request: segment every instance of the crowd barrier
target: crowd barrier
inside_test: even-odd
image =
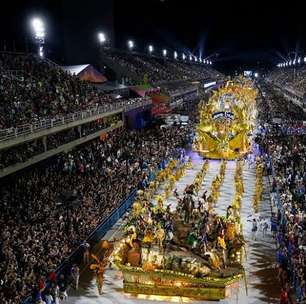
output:
[[[102,239],[103,237],[112,227],[125,213],[131,206],[135,199],[137,192],[135,188],[130,194],[127,199],[124,200],[120,205],[120,206],[113,210],[109,216],[103,220],[99,226],[90,234],[86,241],[92,246]],[[81,261],[83,254],[83,250],[80,246],[75,250],[67,257],[63,263],[59,265],[55,271],[58,276],[61,273],[67,274],[70,270],[72,265]],[[34,304],[30,296],[23,301],[22,300],[22,304]]]
[[[279,221],[277,221],[277,233],[281,233],[286,234],[290,232],[282,229],[282,227],[287,227],[287,219],[284,208],[281,202],[280,196],[280,192],[277,183],[275,189],[272,189],[272,190],[274,194],[274,200],[275,204],[280,216]],[[295,287],[296,280],[295,273],[293,270],[293,266],[291,262],[292,256],[290,251],[288,249],[288,259],[287,270],[289,274],[290,281],[293,282],[294,286],[295,295],[296,299],[298,299],[298,295],[296,285]],[[280,247],[281,247],[282,243],[281,239],[276,236],[277,251],[277,253]],[[276,175],[275,171],[271,157],[270,156],[270,160],[272,163],[272,174],[273,180],[276,179]],[[276,255],[276,259],[277,261],[277,257]],[[272,218],[271,221],[272,223]]]
[[[110,215],[105,218],[98,226],[88,237],[86,241],[93,247],[100,241],[113,226],[126,212],[130,208],[134,201],[137,194],[137,189],[133,189],[130,194],[117,208],[112,211]],[[75,250],[67,257],[63,263],[59,265],[55,271],[57,276],[61,273],[65,274],[69,273],[73,264],[77,264],[82,261],[83,253],[83,248],[80,246]],[[156,172],[151,171],[149,175],[148,182],[154,180],[156,175],[159,170],[164,169],[167,164],[169,160],[164,160],[159,164],[158,168]],[[178,149],[171,157],[180,159],[182,156],[182,149]],[[30,296],[21,302],[21,304],[34,304]]]
[[[40,132],[44,130],[61,126],[77,121],[81,121],[99,115],[114,111],[122,111],[126,112],[136,108],[145,106],[151,104],[152,102],[150,98],[146,98],[142,100],[129,101],[129,100],[117,102],[113,104],[106,104],[98,107],[90,108],[86,110],[73,113],[58,118],[42,119],[39,121],[32,124],[28,124],[22,125],[15,127],[0,130],[0,142],[16,138],[23,137],[27,136],[27,135]]]

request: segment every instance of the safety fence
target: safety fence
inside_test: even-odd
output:
[[[283,245],[285,245],[284,240],[284,235],[289,235],[288,226],[288,221],[286,213],[283,205],[280,198],[280,191],[279,187],[276,182],[276,187],[272,187],[272,191],[274,202],[278,212],[278,219],[276,223],[277,227],[276,243],[277,245],[277,253],[276,260],[280,260],[278,256]],[[295,296],[297,303],[302,303],[300,302],[301,296],[298,286],[299,282],[298,281],[297,275],[294,269],[292,261],[293,261],[293,254],[292,250],[287,250],[288,255],[287,260],[286,270],[289,275],[289,279],[292,284],[294,288]],[[272,164],[272,176],[273,180],[276,180],[276,173],[273,164],[271,156],[269,160],[270,160]],[[271,223],[273,220],[271,218]]]
[[[88,237],[86,240],[92,247],[99,242],[114,225],[127,211],[131,207],[136,197],[137,193],[137,189],[134,189],[124,201],[108,215]],[[76,249],[59,265],[55,271],[56,275],[58,276],[62,273],[66,274],[70,272],[72,264],[78,264],[81,262],[83,255],[83,248],[81,244],[77,249]],[[148,186],[149,182],[155,179],[155,177],[159,170],[164,169],[171,158],[182,159],[182,153],[184,156],[183,148],[178,148],[167,160],[163,160],[155,171],[150,171],[147,182],[144,186]],[[32,297],[29,297],[20,303],[23,304],[34,304]],[[45,283],[48,284],[48,281]]]
[[[54,118],[41,119],[37,122],[30,124],[26,124],[1,130],[0,131],[0,142],[20,137],[24,137],[31,134],[40,132],[48,129],[65,125],[77,121],[81,121],[98,115],[105,114],[109,112],[118,111],[122,111],[126,112],[136,108],[148,105],[152,103],[151,98],[146,98],[141,100],[137,99],[133,100],[128,100],[117,102],[113,104],[107,104],[82,111],[77,112],[69,114],[65,116]]]

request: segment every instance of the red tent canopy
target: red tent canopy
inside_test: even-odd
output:
[[[65,66],[61,67],[67,72],[73,75],[79,76],[78,77],[82,80],[87,81],[95,83],[102,83],[107,81],[107,78],[101,73],[97,70],[91,65],[90,64],[87,64],[83,65],[79,65]]]

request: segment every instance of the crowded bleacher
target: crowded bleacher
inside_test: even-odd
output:
[[[50,158],[31,167],[26,171],[18,171],[0,180],[0,225],[0,302],[6,304],[20,303],[26,299],[30,299],[28,303],[41,303],[43,297],[51,294],[53,299],[58,299],[58,288],[67,289],[71,278],[56,274],[56,270],[77,247],[83,246],[91,232],[136,189],[144,189],[148,184],[150,177],[156,173],[162,164],[182,153],[181,148],[190,143],[197,114],[195,108],[200,93],[202,97],[207,93],[202,87],[203,81],[223,80],[223,75],[207,65],[105,48],[101,54],[111,65],[118,65],[130,75],[129,84],[149,83],[171,98],[172,102],[179,100],[181,108],[175,113],[188,115],[191,122],[187,127],[174,125],[161,128],[158,124],[137,131],[124,127],[108,133],[97,134],[95,138],[83,144],[79,143],[63,152],[56,153]],[[268,168],[272,170],[272,201],[274,209],[272,229],[277,243],[277,263],[282,291],[288,298],[301,304],[306,298],[305,270],[306,266],[305,212],[306,166],[305,158],[306,150],[306,116],[299,106],[289,102],[280,91],[268,84],[272,83],[304,95],[306,88],[306,68],[300,67],[293,76],[291,71],[277,70],[270,73],[264,82],[259,82],[261,96],[258,100],[258,121],[261,125],[258,140]],[[72,113],[119,103],[132,104],[143,101],[144,97],[128,97],[119,99],[98,89],[91,84],[65,72],[56,64],[30,54],[18,54],[5,52],[0,54],[0,130],[11,129],[13,134],[17,127],[27,124],[31,125],[49,119],[58,119]],[[22,141],[0,149],[0,170],[26,162],[41,154],[95,133],[99,133],[119,121],[125,124],[123,112],[114,117],[93,120],[78,126],[71,127],[36,138]],[[73,206],[67,203],[73,198]]]
[[[306,115],[300,109],[277,95],[273,95],[273,90],[264,85],[265,97],[258,102],[259,114],[259,119],[262,123],[261,128],[260,144],[266,159],[267,168],[272,168],[271,183],[272,191],[271,196],[273,212],[271,222],[271,230],[275,238],[277,246],[276,258],[278,273],[278,277],[281,287],[280,298],[282,303],[304,303],[306,296],[306,283],[305,279],[306,259],[305,216],[306,206],[305,202],[306,176],[306,164],[305,160],[306,146],[306,128],[302,121],[306,119]],[[273,123],[273,119],[281,118],[278,123]]]
[[[280,69],[280,68],[275,69],[270,73],[268,74],[267,79],[273,83],[277,84],[279,86],[293,91],[300,95],[303,95],[306,91],[306,69],[305,65],[301,65],[289,68],[284,68]]]
[[[102,119],[95,121],[83,125],[79,131],[77,128],[68,129],[57,133],[49,134],[45,139],[45,143],[43,143],[43,139],[41,138],[18,145],[4,150],[0,150],[0,170],[10,166],[27,161],[35,156],[47,151],[60,147],[60,146],[86,136],[93,133],[106,128],[119,121],[118,116]]]
[[[107,215],[113,210],[136,188],[141,188],[146,185],[149,175],[155,172],[161,162],[175,156],[178,149],[188,143],[191,130],[185,127],[174,126],[166,129],[155,128],[143,131],[119,131],[108,134],[104,140],[94,140],[70,151],[53,157],[52,161],[40,164],[26,172],[6,177],[1,183],[1,212],[0,221],[2,226],[0,252],[0,268],[1,282],[0,297],[4,304],[18,303],[30,295],[34,302],[37,296],[44,286],[44,282],[76,247],[77,248]],[[24,124],[31,124],[51,118],[58,118],[67,114],[117,102],[112,96],[99,91],[89,84],[80,80],[75,76],[68,75],[57,66],[30,54],[22,54],[2,53],[0,58],[1,82],[1,129],[17,127]],[[56,148],[62,145],[110,126],[117,120],[113,117],[84,124],[81,129],[73,128],[47,135],[45,139],[40,138],[22,143],[0,151],[0,163],[1,169],[25,162],[37,155]],[[158,60],[135,60],[140,62],[140,66],[152,71],[160,68],[157,79],[170,80],[177,79],[178,75],[167,66],[158,65]],[[77,207],[66,212],[64,197],[70,194],[78,201]],[[128,104],[141,100],[141,98],[127,99]],[[57,283],[54,290],[49,291],[56,297]],[[122,184],[122,180],[129,181]]]
[[[261,87],[264,91],[263,95],[261,96],[264,104],[265,109],[271,109],[271,111],[265,111],[267,121],[271,121],[271,119],[276,118],[280,118],[284,123],[284,120],[289,121],[301,121],[305,119],[305,114],[301,108],[297,105],[293,103],[286,99],[280,91],[269,85],[265,83],[261,83]]]
[[[208,66],[203,64],[184,62],[177,60],[172,60],[168,58],[162,58],[155,56],[151,56],[143,54],[119,51],[115,49],[104,49],[102,59],[110,60],[113,65],[119,65],[125,69],[126,71],[131,73],[131,78],[137,83],[145,78],[152,84],[159,84],[170,81],[185,80],[202,80],[210,78],[223,78],[222,74]]]
[[[89,234],[98,224],[105,217],[136,187],[144,187],[150,173],[155,171],[163,160],[175,156],[176,149],[188,143],[189,132],[188,128],[174,127],[167,129],[161,129],[157,128],[146,131],[128,131],[112,134],[104,141],[94,141],[67,154],[60,155],[54,159],[51,165],[34,170],[29,174],[22,175],[14,180],[9,187],[5,181],[1,188],[1,214],[0,221],[3,228],[1,232],[1,247],[0,272],[2,280],[0,296],[4,303],[17,303],[32,292],[39,291],[39,282],[48,276]],[[67,215],[65,211],[66,207],[60,204],[60,196],[70,191],[79,201],[79,205]]]
[[[0,53],[0,67],[1,71],[0,78],[0,98],[1,104],[0,125],[0,129],[10,128],[43,120],[47,118],[51,119],[61,118],[67,114],[111,104],[121,101],[115,99],[109,95],[98,91],[95,87],[81,80],[76,76],[64,72],[61,68],[35,56],[26,54],[22,54]]]

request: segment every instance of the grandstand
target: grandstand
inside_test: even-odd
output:
[[[161,85],[168,82],[179,81],[185,80],[186,81],[204,81],[210,79],[218,80],[224,77],[221,73],[206,65],[198,63],[182,61],[175,59],[160,57],[152,55],[143,54],[136,52],[128,52],[110,48],[104,48],[101,52],[101,59],[103,63],[114,70],[120,80],[120,77],[127,77],[128,83],[135,84],[146,82],[156,85]]]
[[[246,11],[246,1],[177,1],[163,0],[129,1],[108,0],[76,1],[4,1],[0,16],[0,304],[125,304],[185,302],[194,303],[257,303],[306,304],[306,56],[305,13],[300,4],[270,5],[253,1]]]
[[[115,116],[141,106],[149,106],[151,102],[151,97],[155,104],[153,113],[158,114],[168,112],[183,101],[196,99],[198,95],[197,85],[192,85],[191,80],[204,80],[221,77],[215,70],[205,67],[153,57],[138,54],[134,54],[106,49],[104,53],[113,58],[112,66],[117,73],[119,63],[127,62],[124,67],[125,75],[133,74],[133,69],[137,77],[142,74],[136,68],[144,70],[143,75],[155,75],[151,85],[147,84],[142,86],[151,86],[150,93],[141,93],[140,87],[131,87],[137,97],[121,99],[117,99],[113,94],[105,93],[84,80],[75,73],[66,72],[59,66],[47,59],[42,59],[31,54],[3,52],[0,54],[1,84],[3,88],[0,93],[1,104],[0,127],[0,139],[1,143],[0,158],[0,175],[5,176],[58,153],[74,145],[84,143],[83,137],[91,129],[91,136],[98,137],[102,126],[96,120],[113,121]],[[63,143],[62,147],[54,147],[54,138]],[[165,96],[165,97],[149,96],[153,91]],[[121,128],[124,122],[117,118],[117,126]],[[115,128],[104,121],[103,128]],[[78,66],[79,71],[81,67],[83,71],[90,66],[84,66]],[[131,78],[135,84],[137,78]],[[157,87],[157,83],[164,83]],[[165,100],[161,104],[159,100]],[[139,78],[140,83],[144,83]]]
[[[0,273],[4,281],[1,292],[2,299],[11,299],[16,303],[27,297],[35,289],[36,283],[40,282],[59,266],[64,260],[115,207],[129,196],[130,192],[166,157],[185,142],[189,132],[188,129],[159,130],[142,132],[126,130],[143,126],[150,122],[150,110],[152,102],[149,95],[124,97],[118,99],[116,94],[106,93],[89,83],[81,80],[75,75],[67,73],[54,63],[31,54],[3,52],[0,55],[1,115],[0,145],[1,209],[0,223],[5,226],[1,233],[1,252],[4,259],[0,259]],[[81,205],[71,211],[68,218],[62,214],[66,208],[57,202],[63,191],[75,192],[81,201]],[[157,74],[166,80],[173,71],[165,67],[162,74]],[[48,227],[55,227],[43,236],[42,231]],[[108,188],[116,189],[110,198]],[[122,178],[130,181],[125,186],[121,182]],[[22,216],[21,211],[26,207],[27,211]],[[152,67],[149,59],[145,65]],[[32,241],[36,239],[40,240],[36,244]],[[138,143],[135,148],[135,137]]]
[[[306,67],[304,65],[300,66],[286,68],[277,68],[272,71],[266,76],[266,80],[271,84],[279,91],[280,91],[285,98],[301,108],[305,111],[304,98],[306,91]]]

